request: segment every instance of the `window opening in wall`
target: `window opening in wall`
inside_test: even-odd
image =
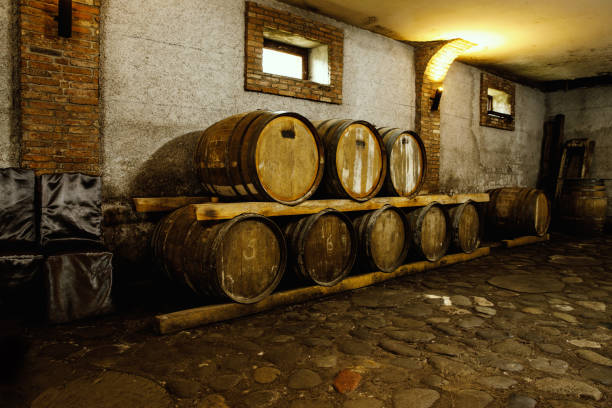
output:
[[[308,79],[308,49],[294,46],[266,39],[264,43],[262,59],[263,71],[267,73],[295,78],[302,79]]]
[[[512,112],[511,95],[506,92],[493,88],[487,88],[487,115],[497,116],[505,118],[512,118]]]
[[[291,33],[264,27],[264,39],[262,59],[262,72],[316,82],[325,85],[330,85],[329,52],[328,45]]]

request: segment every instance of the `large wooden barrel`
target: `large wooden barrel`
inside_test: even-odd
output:
[[[302,282],[309,284],[316,284],[324,286],[333,286],[342,280],[351,270],[356,259],[357,239],[354,228],[346,215],[333,209],[327,209],[315,214],[305,217],[297,221],[288,224],[285,229],[291,260],[291,268],[295,276]]]
[[[326,163],[325,175],[322,186],[326,193],[335,197],[349,198],[359,201],[366,201],[376,195],[383,186],[386,174],[387,164],[387,154],[382,139],[374,127],[370,123],[363,121],[333,119],[314,123],[325,145]]]
[[[359,243],[358,265],[361,270],[365,272],[375,271],[392,272],[405,260],[409,247],[408,222],[402,211],[390,205],[386,205],[379,209],[366,213],[353,220]]]
[[[608,200],[604,181],[597,179],[565,179],[564,181],[562,193],[557,205],[559,217],[560,225],[565,231],[583,234],[596,233],[602,233],[605,225]]]
[[[451,243],[454,248],[465,253],[471,253],[480,246],[480,227],[479,214],[476,207],[472,201],[469,200],[464,203],[451,207],[448,211],[451,228]]]
[[[395,128],[377,128],[383,140],[388,154],[388,167],[384,190],[388,194],[396,196],[410,197],[416,195],[424,182],[426,170],[426,151],[423,143],[418,134],[412,131],[407,131]]]
[[[419,255],[432,262],[437,261],[445,255],[450,245],[450,224],[448,214],[440,204],[436,202],[432,202],[428,206],[413,210],[408,213],[408,218],[410,226],[410,234],[412,238],[412,243]]]
[[[324,154],[323,145],[316,130],[308,120],[297,113],[259,110],[232,116],[213,124],[200,135],[195,154],[195,167],[201,182],[210,193],[217,196],[255,201],[275,201],[289,205],[295,205],[311,196],[320,184],[324,169]]]
[[[285,270],[287,259],[287,249],[283,234],[276,224],[266,217],[255,214],[243,214],[224,222],[201,223],[196,220],[192,209],[188,206],[175,211],[160,221],[152,237],[152,249],[157,261],[169,277],[201,296],[228,299],[241,303],[254,303],[269,295],[277,286]]]
[[[543,191],[535,189],[512,187],[489,190],[490,200],[487,204],[485,216],[487,234],[492,238],[504,238],[525,235],[531,235],[544,236],[548,229],[551,217],[550,204],[548,199]]]

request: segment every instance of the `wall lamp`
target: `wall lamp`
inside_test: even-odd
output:
[[[433,97],[430,98],[432,102],[431,107],[431,111],[437,111],[439,108],[439,106],[443,90],[443,88],[442,87],[438,87]]]
[[[55,18],[58,23],[58,34],[60,37],[69,38],[71,37],[72,29],[72,0],[58,0],[58,16]]]

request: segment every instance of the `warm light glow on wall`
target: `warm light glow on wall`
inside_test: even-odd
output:
[[[425,71],[425,76],[434,82],[441,82],[443,81],[452,62],[462,53],[476,45],[476,44],[463,39],[455,39],[446,44],[430,59]]]

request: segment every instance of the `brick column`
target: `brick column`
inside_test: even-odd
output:
[[[420,43],[415,50],[416,111],[415,120],[415,127],[423,141],[427,154],[427,172],[422,191],[424,193],[433,193],[439,191],[440,145],[440,110],[431,110],[432,101],[437,89],[442,87],[444,78],[449,67],[456,57],[467,49],[471,48],[474,44],[461,39],[436,41]]]
[[[20,104],[21,148],[21,167],[34,169],[39,173],[78,171],[91,174],[100,174],[100,110],[99,87],[99,26],[100,0],[74,0],[72,4],[72,38],[63,38],[58,36],[57,22],[53,20],[58,13],[58,0],[19,0],[20,80],[19,94]]]

